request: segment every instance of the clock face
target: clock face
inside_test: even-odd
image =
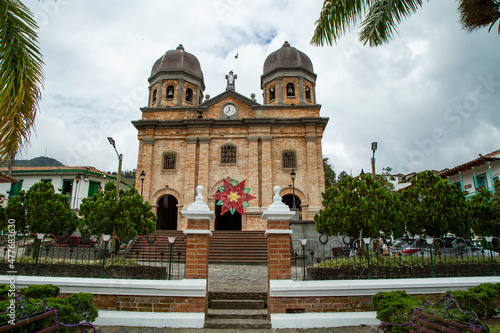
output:
[[[236,111],[236,109],[235,105],[231,104],[227,104],[226,106],[225,104],[223,111],[225,115],[230,116],[234,115]]]

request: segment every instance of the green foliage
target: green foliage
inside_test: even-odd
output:
[[[65,298],[57,298],[60,288],[53,285],[33,285],[22,289],[18,292],[31,303],[36,304],[43,299],[47,302],[49,308],[56,308],[59,322],[66,324],[77,324],[81,322],[93,322],[98,316],[98,310],[94,307],[92,294],[82,293],[72,294]],[[43,329],[54,324],[54,318],[49,318],[31,323],[27,325],[17,328],[12,332],[29,333]],[[11,300],[5,300],[0,303],[0,313],[9,306]],[[24,308],[32,311],[38,308],[24,301]],[[60,328],[58,331],[64,332],[73,330],[70,328]],[[4,286],[6,285],[0,285],[0,289]],[[0,322],[3,319],[0,315]]]
[[[500,303],[499,294],[500,296],[500,283],[493,284],[491,283],[486,283],[473,287],[469,288],[468,291],[452,291],[451,294],[454,299],[459,303],[463,311],[473,311],[482,319],[490,318],[500,313],[499,307]],[[449,290],[446,294],[450,294]]]
[[[0,299],[3,299],[8,296],[9,291],[10,289],[10,287],[5,284],[0,284]]]
[[[27,191],[25,199],[26,217],[26,222],[32,233],[42,233],[46,234],[50,233],[56,235],[67,235],[72,233],[76,230],[78,223],[78,217],[71,211],[69,199],[66,195],[56,194],[51,183],[40,182],[34,185]]]
[[[335,172],[329,162],[329,158],[323,158],[323,163],[325,178],[325,189],[326,189],[335,185],[336,183],[336,176]]]
[[[24,233],[27,227],[26,220],[26,210],[24,206],[25,195],[26,195],[25,191],[20,191],[18,195],[13,197],[9,200],[6,209],[5,207],[5,212],[4,219],[0,220],[0,229],[6,231],[7,225],[8,225],[7,220],[9,219],[13,219],[16,221],[15,226],[17,233]]]
[[[112,235],[115,227],[116,235],[134,237],[140,234],[146,234],[152,232],[155,228],[157,216],[151,211],[151,207],[133,187],[126,191],[120,189],[120,199],[118,205],[116,202],[115,184],[109,181],[105,186],[104,190],[87,199],[83,199],[80,208],[80,213],[84,218],[80,226],[80,230],[85,237],[90,234],[97,235],[107,234]]]
[[[0,121],[0,162],[13,159],[22,146],[29,140],[32,126],[33,127],[43,84],[43,75],[42,70],[43,62],[38,45],[38,37],[36,31],[38,27],[31,11],[20,1],[0,1],[0,52],[1,56],[0,69],[0,108],[2,114]]]
[[[47,284],[49,285],[31,285],[26,288],[24,288],[20,290],[20,294],[26,298],[43,299],[54,297],[58,296],[60,292],[60,288],[51,284]]]
[[[372,296],[371,302],[371,306],[377,313],[377,319],[383,322],[395,324],[406,324],[412,320],[411,310],[421,305],[421,304],[417,299],[409,295],[404,291],[393,291],[391,292],[380,292]],[[393,331],[398,331],[398,327],[393,327]]]
[[[91,294],[87,293],[79,293],[75,294],[72,294],[64,300],[73,308],[73,312],[79,316],[79,321],[92,322],[98,317],[98,311],[93,304],[94,300]]]
[[[500,219],[495,209],[495,203],[491,200],[492,196],[488,190],[483,189],[468,201],[474,232],[476,235],[487,236],[495,236],[500,235]]]
[[[324,209],[319,212],[315,217],[317,231],[321,234],[328,235],[335,235],[340,234],[355,238],[364,237],[377,238],[381,236],[389,236],[393,228],[397,227],[400,223],[402,215],[399,208],[399,202],[396,196],[390,191],[382,187],[379,183],[375,181],[368,175],[363,175],[358,178],[347,177],[338,183],[337,187],[329,187],[323,195],[323,203]]]
[[[359,24],[361,30],[358,34],[360,40],[364,45],[379,46],[389,41],[397,31],[397,27],[404,19],[409,17],[422,7],[423,0],[366,1],[356,0],[347,1],[324,0],[319,17],[316,21],[316,27],[310,44],[319,46],[332,45],[344,34]],[[488,26],[490,30],[500,19],[500,11],[498,0],[458,0],[458,10],[460,14],[460,21],[464,29],[469,32]]]
[[[430,171],[424,171],[412,179],[412,185],[404,190],[401,195],[401,199],[406,222],[406,231],[413,235],[440,237],[450,232],[458,236],[466,236],[472,234],[472,221],[469,215],[468,205],[465,196],[460,189]]]
[[[7,218],[15,220],[16,231],[23,234],[27,232],[48,234],[50,233],[55,235],[70,234],[76,230],[78,223],[78,217],[71,211],[70,206],[69,198],[64,195],[55,193],[53,186],[49,183],[40,182],[32,186],[27,192],[22,191],[16,196],[9,200],[5,213],[6,218],[2,220],[0,227],[3,229],[7,227]]]

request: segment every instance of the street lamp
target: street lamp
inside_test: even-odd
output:
[[[76,186],[75,191],[75,198],[74,203],[73,205],[75,209],[78,207],[77,203],[78,197],[78,189],[79,183],[81,179],[81,174],[79,173],[77,173],[75,177]]]
[[[375,180],[375,152],[377,149],[377,142],[372,142],[371,147],[373,154],[372,159],[371,157],[372,173],[372,179]]]
[[[290,175],[292,179],[292,190],[293,196],[292,209],[295,210],[296,208],[295,190],[294,184],[296,176],[296,173],[293,169],[291,173],[290,174]]]
[[[145,174],[144,170],[143,170],[140,175],[141,183],[141,196],[143,196],[143,184],[145,177],[146,174]]]
[[[119,199],[119,194],[121,178],[121,171],[122,165],[123,155],[118,153],[118,152],[115,145],[115,140],[111,137],[107,138],[109,142],[113,147],[118,157],[119,162],[118,165],[117,183],[116,188],[116,201],[118,205]],[[112,237],[116,235],[116,227],[117,226],[113,225]],[[114,243],[113,246],[115,245]]]

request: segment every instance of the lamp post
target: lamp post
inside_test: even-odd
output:
[[[78,173],[77,174],[75,177],[76,186],[75,191],[75,198],[74,203],[73,205],[75,209],[79,206],[77,205],[78,195],[78,191],[79,183],[81,179],[81,175],[82,174]]]
[[[372,179],[375,180],[375,152],[377,149],[377,142],[372,142],[371,147],[373,154],[373,155],[371,159],[372,173]]]
[[[494,237],[490,236],[483,237],[487,243],[486,242],[487,248],[491,249],[490,250],[490,255],[492,263],[492,267],[493,275],[496,276],[495,261],[493,254],[493,244],[492,242]]]
[[[121,171],[122,165],[123,155],[118,153],[118,152],[115,145],[115,140],[111,137],[107,138],[109,142],[113,147],[118,157],[119,162],[118,165],[117,183],[116,188],[116,201],[118,205],[119,199],[119,194],[121,178]],[[112,237],[116,235],[116,227],[117,226],[113,225]]]
[[[111,235],[107,235],[106,234],[102,235],[102,240],[104,241],[103,258],[101,273],[101,278],[104,278],[105,267],[106,255],[108,243],[111,237]]]
[[[291,209],[295,214],[293,218],[291,219],[295,220],[298,220],[298,210],[296,206],[295,187],[294,182],[295,184],[296,173],[293,169],[290,174],[290,175],[292,179],[292,209]]]
[[[366,247],[367,262],[368,268],[368,279],[371,279],[371,273],[370,260],[370,256],[369,251],[370,243],[371,239],[369,238],[362,238],[364,243],[365,243]]]
[[[434,239],[431,237],[426,237],[426,243],[428,244],[430,252],[431,264],[431,269],[432,269],[431,273],[433,278],[435,278],[435,273],[433,259],[433,247]]]
[[[141,183],[141,196],[143,196],[143,185],[145,177],[146,174],[145,174],[144,170],[143,170],[140,175]]]

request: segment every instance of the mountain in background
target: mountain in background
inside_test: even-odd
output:
[[[15,160],[13,166],[16,167],[34,167],[55,166],[65,166],[62,163],[52,158],[42,156],[38,157],[37,157],[30,160]],[[1,165],[2,167],[6,167],[7,166],[7,162]]]

